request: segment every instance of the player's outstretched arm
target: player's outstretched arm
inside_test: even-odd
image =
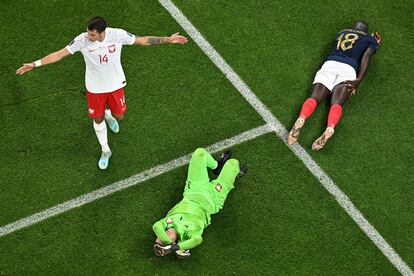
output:
[[[175,44],[184,44],[188,42],[188,40],[185,36],[181,36],[178,32],[168,37],[160,37],[150,36],[136,37],[134,44],[140,45],[143,46],[148,46],[162,44],[168,43]]]
[[[375,50],[371,48],[368,48],[364,53],[362,58],[361,60],[361,64],[359,72],[357,78],[354,80],[349,80],[345,82],[345,86],[348,87],[348,90],[354,92],[362,81],[368,69],[369,63],[372,56],[375,52]]]
[[[60,50],[50,54],[42,58],[41,59],[31,63],[24,63],[20,68],[16,70],[16,74],[22,75],[23,74],[31,70],[36,67],[53,63],[60,61],[63,58],[71,54],[70,53],[66,48],[64,48]]]

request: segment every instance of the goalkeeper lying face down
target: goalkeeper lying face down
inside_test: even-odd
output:
[[[234,182],[237,176],[241,177],[245,174],[247,167],[241,164],[235,159],[230,159],[231,155],[230,151],[224,152],[217,162],[204,148],[198,148],[193,154],[189,166],[187,179],[183,195],[183,199],[168,212],[166,217],[158,221],[152,226],[157,238],[153,247],[154,251],[157,256],[163,256],[173,253],[179,258],[186,258],[190,256],[190,249],[194,248],[202,243],[202,234],[204,230],[211,222],[211,215],[217,213],[222,209],[228,193],[234,188]],[[212,169],[214,174],[219,178],[210,181],[208,174],[208,168]]]

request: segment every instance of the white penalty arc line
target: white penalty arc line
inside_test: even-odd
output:
[[[284,142],[305,165],[312,174],[319,180],[322,185],[336,200],[380,250],[397,269],[404,275],[414,275],[411,269],[373,226],[368,221],[363,215],[355,206],[348,197],[333,181],[313,159],[305,150],[302,146],[297,143],[291,146],[286,143],[287,134],[287,130],[262,102],[258,98],[239,76],[227,63],[221,56],[201,34],[198,30],[174,4],[169,0],[159,0],[160,3],[181,26],[202,50],[226,77],[249,103],[272,128],[276,133]]]
[[[191,158],[191,154],[189,154],[157,166],[145,171],[132,176],[128,178],[83,195],[55,206],[29,216],[12,223],[0,227],[0,237],[4,236],[21,229],[76,208],[112,194],[143,182],[182,166],[188,164]],[[216,143],[206,148],[210,153],[216,153],[232,146],[237,145],[243,142],[248,141],[273,131],[269,125],[263,125],[232,137]]]

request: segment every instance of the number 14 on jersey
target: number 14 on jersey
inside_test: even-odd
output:
[[[100,60],[100,64],[104,63],[108,63],[108,56],[106,55],[99,55]]]

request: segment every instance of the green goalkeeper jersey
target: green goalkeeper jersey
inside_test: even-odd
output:
[[[208,226],[209,222],[206,212],[198,203],[185,198],[168,212],[167,216],[154,224],[153,229],[158,238],[166,245],[171,244],[171,240],[165,232],[166,229],[170,228],[174,228],[178,237],[178,244],[181,250],[191,249],[202,243],[202,235],[204,228]]]
[[[178,244],[181,250],[194,248],[202,242],[202,236],[203,231],[211,222],[211,215],[217,213],[223,206],[228,193],[233,186],[229,187],[219,184],[217,180],[213,180],[213,181],[199,185],[194,185],[188,180],[183,195],[184,198],[168,212],[166,217],[160,220],[154,224],[153,229],[155,233],[161,240],[165,244],[171,244],[171,241],[165,231],[168,228],[174,228],[176,231],[179,239]]]
[[[191,249],[199,245],[202,241],[202,234],[204,230],[211,222],[211,215],[218,213],[223,206],[228,194],[234,187],[234,182],[236,177],[239,172],[239,161],[232,159],[227,161],[217,179],[209,181],[207,167],[212,168],[216,167],[217,163],[206,150],[201,148],[196,150],[190,162],[189,171],[183,195],[183,199],[168,212],[166,217],[158,221],[153,225],[153,229],[158,238],[166,245],[173,243],[165,231],[167,228],[174,228],[177,234],[178,238],[177,244],[181,250]]]

